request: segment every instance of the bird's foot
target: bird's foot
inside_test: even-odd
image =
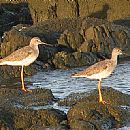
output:
[[[25,90],[28,92],[32,93],[32,90]]]
[[[102,101],[98,101],[100,102],[98,103],[107,104],[107,102],[103,100]]]
[[[30,92],[31,94],[32,90],[28,90],[24,88],[22,88],[22,91],[26,92]]]

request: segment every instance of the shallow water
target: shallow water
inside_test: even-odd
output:
[[[87,67],[83,67],[81,68],[77,68],[65,70],[57,70],[44,72],[40,72],[35,75],[31,77],[26,78],[25,81],[30,82],[32,84],[27,86],[31,89],[34,89],[38,87],[42,88],[42,87],[51,89],[55,97],[60,98],[64,98],[71,93],[82,92],[88,92],[94,89],[97,89],[97,80],[92,80],[85,78],[71,78],[70,75],[75,72],[82,70]],[[106,79],[103,79],[102,83],[102,87],[112,87],[124,93],[129,94],[130,94],[130,61],[127,61],[127,62],[119,64],[116,68],[114,72],[111,76]]]

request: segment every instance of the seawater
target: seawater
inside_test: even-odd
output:
[[[41,88],[47,88],[52,90],[53,94],[56,98],[64,98],[70,94],[72,93],[87,92],[88,92],[94,89],[97,89],[97,80],[92,80],[85,78],[73,78],[72,79],[71,74],[77,72],[86,68],[87,67],[83,67],[79,68],[76,68],[64,70],[59,69],[51,71],[43,72],[39,72],[35,75],[24,79],[26,80],[24,81],[31,82],[31,83],[32,84],[27,86],[31,89],[34,89],[38,87]],[[120,91],[127,94],[130,94],[130,61],[126,61],[128,62],[118,64],[115,70],[112,74],[112,75],[107,78],[102,80],[102,87],[111,87]]]

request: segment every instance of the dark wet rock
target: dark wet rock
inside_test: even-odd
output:
[[[117,128],[123,126],[126,122],[130,121],[130,111],[129,113],[130,108],[129,103],[130,105],[130,96],[126,94],[124,94],[118,91],[111,88],[106,88],[102,90],[103,98],[107,103],[105,104],[98,103],[98,93],[95,89],[93,92],[88,93],[84,93],[72,94],[65,98],[60,101],[59,100],[59,105],[71,106],[70,107],[70,108],[67,115],[69,124],[71,128],[71,129],[78,130],[82,129],[84,130],[88,129],[93,130],[108,130],[112,128]]]
[[[43,129],[48,130],[70,130],[68,124],[67,125],[67,120],[65,120],[61,121],[58,125],[54,126],[50,125],[52,126],[44,127],[39,126],[35,125],[37,126],[33,126],[30,128],[26,130],[45,130]]]
[[[112,88],[108,87],[109,88],[102,88],[102,91],[103,99],[108,103],[115,106],[129,106],[130,100],[130,95],[125,94]],[[58,102],[60,104],[58,105],[72,106],[76,104],[77,102],[86,101],[86,103],[89,102],[98,102],[98,94],[97,90],[94,90],[92,91],[88,93],[89,92],[85,93],[87,92],[81,93],[73,93],[68,96],[67,97],[63,99]]]
[[[57,52],[59,53],[55,54],[53,61],[52,61],[55,67],[58,68],[67,68],[76,67],[88,65],[95,63],[98,59],[96,55],[92,53],[85,53],[77,52],[71,53],[61,52]]]
[[[5,88],[1,88],[0,91],[0,128],[8,129],[8,128],[12,130],[25,129],[31,130],[43,129],[47,127],[58,128],[66,128],[67,130],[67,122],[66,124],[67,117],[65,113],[59,110],[48,107],[46,106],[52,104],[55,100],[55,99],[50,89],[36,89],[31,91],[33,92],[24,92],[20,90],[16,89]],[[42,110],[41,108],[42,106]]]
[[[129,117],[129,113],[125,110],[118,107],[114,107],[114,110],[112,106],[107,106],[95,103],[90,103],[82,102],[78,104],[77,104],[72,108],[69,110],[68,117],[69,123],[71,128],[74,129],[84,129],[89,128],[93,130],[95,129],[100,130],[108,130],[112,128],[118,127],[122,125],[126,122]],[[81,125],[76,125],[77,123],[80,124],[81,122]]]
[[[0,130],[13,130],[13,128],[9,127],[7,123],[2,119],[0,117]]]
[[[77,51],[77,50],[80,46],[83,41],[83,39],[80,33],[75,31],[76,32],[70,32],[72,31],[65,30],[61,35],[59,39],[58,40],[58,44],[65,46],[72,49],[73,51]]]
[[[3,80],[8,79],[6,80],[11,79],[15,78],[20,77],[21,69],[21,67],[15,66],[1,66],[0,69],[0,78]],[[41,70],[43,67],[36,64],[32,64],[32,65],[25,67],[24,68],[24,76],[30,76]]]
[[[26,109],[18,108],[14,108],[8,107],[10,108],[5,108],[0,111],[0,117],[3,118],[5,117],[5,121],[10,124],[13,128],[14,129],[18,130],[19,129],[33,129],[38,130],[35,128],[42,128],[51,127],[49,126],[53,127],[57,127],[60,123],[61,122],[64,120],[66,120],[66,115],[61,111],[54,109],[46,109],[38,110]]]
[[[3,0],[1,1],[0,2],[0,35],[1,35],[6,31],[10,30],[12,26],[19,24],[17,23],[28,24],[32,24],[32,21],[30,13],[27,2],[23,0],[19,1],[9,1]]]
[[[21,88],[16,89],[8,88],[1,88],[0,93],[0,98],[1,104],[0,103],[1,108],[4,104],[4,106],[10,105],[11,106],[22,106],[23,108],[26,107],[41,106],[52,104],[53,101],[55,101],[55,99],[51,91],[52,90],[46,89],[35,89],[31,91],[33,92],[25,92],[21,90],[17,90]],[[19,87],[21,87],[20,85]]]

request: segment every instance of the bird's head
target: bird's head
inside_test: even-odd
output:
[[[39,37],[33,37],[30,42],[30,45],[34,45],[35,46],[41,44],[42,44],[46,45],[51,46],[51,45],[41,41]]]
[[[118,48],[114,48],[112,52],[113,55],[122,55],[123,54],[122,50],[121,50]]]

